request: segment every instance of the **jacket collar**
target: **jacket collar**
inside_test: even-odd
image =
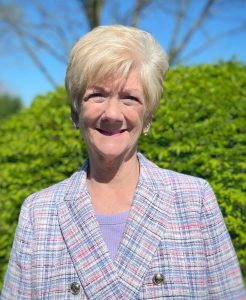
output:
[[[169,221],[169,216],[172,209],[173,199],[172,192],[169,186],[163,186],[164,179],[160,177],[166,176],[159,168],[148,161],[143,155],[138,154],[140,166],[140,177],[133,202],[123,236],[114,263],[110,257],[95,216],[90,197],[86,187],[86,174],[88,166],[88,159],[84,164],[79,172],[75,173],[69,180],[67,190],[64,199],[57,204],[60,227],[66,244],[81,283],[89,299],[106,299],[105,295],[107,295],[107,299],[126,299],[137,298],[138,293],[144,279],[145,274],[159,244],[162,239]],[[158,180],[161,180],[162,184],[158,184]]]

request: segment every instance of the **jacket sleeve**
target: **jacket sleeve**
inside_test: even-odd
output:
[[[15,299],[22,300],[31,299],[31,262],[33,234],[29,208],[28,201],[25,201],[22,207],[21,212],[19,217],[19,221],[16,230],[15,237],[6,274],[2,291],[1,299],[13,300]]]
[[[202,206],[201,221],[203,235],[207,262],[208,284],[209,289],[208,291],[209,299],[237,300],[242,299],[246,299],[245,290],[243,284],[240,268],[230,237],[224,222],[223,217],[212,189],[206,181],[205,185],[205,189]]]

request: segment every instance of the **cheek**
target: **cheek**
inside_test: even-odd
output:
[[[85,123],[90,125],[93,124],[99,119],[103,112],[103,106],[95,103],[84,103],[81,105],[80,114],[80,118],[84,120],[84,124]]]
[[[81,107],[79,118],[79,120],[80,128],[85,129],[87,127],[92,125],[93,121],[93,113],[89,112],[91,111],[85,107]]]
[[[144,125],[144,123],[145,113],[143,109],[140,109],[140,110],[136,112],[136,124],[138,124],[138,127],[143,127]]]
[[[79,126],[81,133],[83,133],[85,126],[85,122],[84,115],[81,113],[80,112],[79,119]]]
[[[90,120],[88,119],[84,113],[80,113],[79,118],[79,127],[82,138],[83,136],[85,139],[88,134],[88,129],[90,126]]]

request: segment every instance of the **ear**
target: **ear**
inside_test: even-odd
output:
[[[77,112],[71,107],[71,116],[73,123],[74,128],[77,129],[79,128],[79,117]]]
[[[143,129],[142,131],[144,135],[147,135],[149,130],[151,126],[152,118],[152,114],[148,115],[146,115],[144,120]]]

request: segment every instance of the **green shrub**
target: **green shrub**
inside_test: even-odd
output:
[[[191,67],[180,67],[169,72],[165,87],[165,93],[161,100],[161,105],[154,117],[149,135],[140,139],[139,150],[160,166],[207,179],[214,188],[240,261],[242,271],[246,274],[246,254],[245,211],[246,201],[245,197],[246,183],[245,167],[246,117],[246,71],[244,66],[238,63],[226,63],[219,65],[206,65]],[[63,88],[59,88],[55,92],[36,98],[31,107],[6,121],[0,128],[0,269],[1,283],[6,268],[20,207],[23,201],[29,194],[48,186],[67,177],[77,169],[86,157],[86,150],[78,131],[73,130],[70,118],[70,111],[67,98]]]
[[[4,120],[11,116],[11,115],[15,114],[20,111],[22,107],[22,103],[20,99],[19,98],[6,93],[0,93],[0,121]]]
[[[205,65],[189,67],[180,67],[171,71],[165,84],[165,94],[161,100],[161,104],[154,118],[148,138],[142,138],[139,149],[149,158],[162,167],[204,178],[210,182],[215,192],[240,262],[242,271],[246,282],[246,194],[246,113],[246,67],[238,63],[232,62],[219,65]]]
[[[72,124],[70,120],[70,111],[66,94],[64,88],[60,88],[54,92],[37,98],[36,97],[30,109],[21,112],[4,123],[0,128],[0,218],[0,283],[6,268],[9,254],[15,229],[20,207],[23,201],[29,194],[62,180],[67,177],[75,170],[79,167],[86,156],[84,144],[80,142],[79,133],[72,128]]]

